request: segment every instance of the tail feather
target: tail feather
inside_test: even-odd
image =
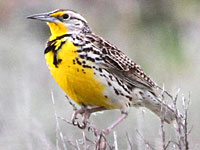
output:
[[[162,102],[162,101],[158,99],[152,100],[152,99],[150,100],[145,100],[144,102],[144,106],[150,110],[154,113],[161,118],[163,118],[165,122],[167,122],[169,124],[173,122],[176,118],[176,114],[177,115],[173,109],[168,105]]]
[[[173,122],[176,119],[177,115],[175,111],[167,104],[166,104],[155,95],[148,91],[147,90],[135,89],[133,94],[138,96],[135,97],[135,98],[140,100],[136,101],[135,100],[134,106],[140,106],[148,108],[150,110],[169,124]]]

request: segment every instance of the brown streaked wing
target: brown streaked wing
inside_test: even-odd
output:
[[[106,64],[101,64],[103,68],[107,69],[108,70],[113,74],[126,82],[132,86],[144,89],[148,89],[152,91],[152,88],[156,88],[157,87],[156,83],[151,80],[142,70],[140,66],[135,63],[126,55],[109,42],[98,36],[93,34],[87,35],[87,37],[88,38],[89,38],[95,47],[101,51],[102,53],[102,58],[104,59],[105,63]]]

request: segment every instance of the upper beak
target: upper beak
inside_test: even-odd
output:
[[[35,14],[27,17],[27,19],[36,19],[41,21],[50,22],[55,22],[56,20],[56,18],[49,15],[49,13],[45,13],[41,14]]]

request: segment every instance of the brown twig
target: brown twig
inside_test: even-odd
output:
[[[191,132],[188,132],[188,109],[190,102],[190,94],[189,92],[188,102],[186,105],[186,101],[185,97],[183,97],[183,101],[184,111],[184,134],[185,136],[184,135],[185,145],[185,149],[188,150],[189,150],[189,149],[188,134]]]
[[[178,134],[178,146],[179,150],[182,150],[182,146],[183,148],[182,143],[182,131],[181,127],[182,129],[182,125],[179,115],[180,117],[177,106],[177,102],[180,90],[179,88],[177,91],[177,93],[174,99],[173,100],[173,105],[175,112],[176,115],[175,115],[177,127],[175,127],[176,130]]]
[[[107,146],[107,141],[104,135],[103,134],[99,134],[97,137],[96,146],[96,150],[105,150]]]
[[[165,113],[163,109],[163,104],[161,107],[161,118],[160,116],[161,124],[161,132],[162,144],[163,150],[167,149],[166,148],[165,141],[165,132],[164,127]],[[165,94],[164,90],[165,92],[164,88],[164,84],[163,86],[163,90],[161,94],[162,100],[164,103],[164,92]]]
[[[165,144],[164,150],[168,150],[167,149],[171,142],[171,140],[169,140],[166,145]]]

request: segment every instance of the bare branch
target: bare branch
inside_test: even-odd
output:
[[[167,149],[171,142],[171,141],[170,139],[164,148],[164,150],[168,150]]]
[[[164,150],[166,146],[165,145],[165,134],[164,127],[165,113],[163,109],[163,105],[164,103],[162,103],[161,110],[161,118],[160,116],[161,124],[161,132],[162,144],[163,150]],[[164,87],[163,85],[163,91],[161,97],[162,95],[162,101],[164,102],[164,90],[165,92]]]
[[[184,110],[184,134],[185,144],[184,142],[185,146],[185,149],[188,150],[189,149],[188,134],[191,132],[189,131],[188,133],[188,109],[190,102],[190,92],[189,94],[188,101],[186,105],[186,101],[185,97],[182,98],[183,102]]]
[[[65,138],[66,143],[67,142],[77,150],[78,149],[76,144],[71,141],[73,140],[67,139]]]
[[[147,147],[153,149],[151,150],[155,149],[150,145],[149,141],[146,140],[136,128],[136,131],[143,141]]]
[[[78,140],[76,140],[76,142],[77,150],[81,150],[79,146]]]
[[[114,140],[114,144],[115,150],[118,150],[117,137],[115,130],[113,133]]]
[[[72,107],[74,111],[78,110],[76,106],[66,94],[65,96],[68,101],[68,102]]]
[[[54,113],[56,120],[56,149],[59,150],[60,148],[59,149],[58,138],[58,134],[60,136],[64,150],[67,150],[67,148],[65,144],[63,134],[60,128],[59,121],[58,122],[58,117],[55,106],[55,102],[54,98],[53,91],[51,91],[51,95],[52,101],[54,108]]]
[[[102,134],[100,134],[97,138],[96,146],[96,150],[105,150],[107,146],[107,141],[104,135]]]
[[[87,150],[86,138],[84,130],[82,133],[83,139],[83,146],[84,150]]]
[[[129,137],[128,132],[126,132],[126,136],[128,141],[128,146],[129,150],[133,150],[133,147]]]
[[[173,96],[168,92],[164,89],[164,85],[163,83],[163,88],[162,88],[158,86],[156,87],[161,90],[163,94],[166,93],[172,100],[173,98]]]
[[[74,125],[70,122],[72,121],[69,121],[62,117],[58,116],[57,118],[58,118],[67,123],[67,124]]]

